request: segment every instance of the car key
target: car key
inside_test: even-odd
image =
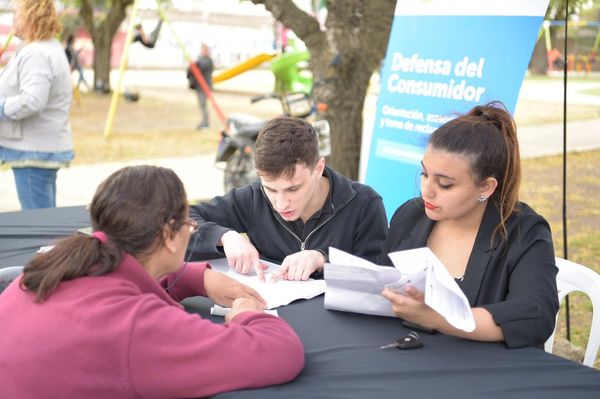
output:
[[[404,337],[399,338],[392,343],[380,347],[380,349],[388,349],[393,348],[400,349],[411,349],[418,348],[423,346],[423,344],[418,333],[414,331],[412,331]]]

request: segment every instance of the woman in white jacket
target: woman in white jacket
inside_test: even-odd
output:
[[[62,29],[52,0],[14,0],[13,30],[16,36],[23,39],[15,54],[6,67],[0,74],[0,162],[8,164],[12,167],[20,203],[23,209],[55,207],[56,179],[58,169],[63,166],[67,166],[74,156],[68,117],[72,99],[72,86],[70,70],[63,48],[55,37]]]

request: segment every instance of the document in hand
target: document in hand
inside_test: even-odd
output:
[[[331,247],[329,257],[330,263],[325,266],[325,278],[327,285],[325,296],[325,308],[385,316],[393,316],[390,303],[380,293],[386,287],[402,294],[410,284],[425,293],[425,303],[439,313],[454,327],[470,332],[474,330],[475,324],[468,300],[460,288],[444,266],[428,247],[396,252],[388,254],[396,268],[379,266]]]
[[[391,307],[390,302],[381,295],[384,285],[398,281],[401,277],[400,271],[395,268],[380,266],[332,247],[329,247],[329,261],[324,268],[324,276],[326,283],[324,306],[328,309],[375,315],[394,316]]]
[[[262,263],[270,267],[265,272],[265,282],[260,282],[254,272],[244,275],[238,273],[229,267],[225,258],[210,260],[209,262],[213,270],[219,271],[236,280],[255,289],[266,301],[268,309],[274,309],[286,305],[298,299],[309,299],[319,295],[325,292],[325,281],[310,279],[307,281],[293,281],[279,280],[276,282],[270,282],[271,274],[276,271],[279,265],[273,263],[262,261]]]

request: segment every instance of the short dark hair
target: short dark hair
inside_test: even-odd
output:
[[[290,178],[294,175],[296,164],[304,164],[310,168],[314,167],[320,159],[318,137],[312,125],[300,118],[281,116],[273,119],[266,124],[259,133],[256,143],[255,161],[258,174],[276,178],[283,176]]]

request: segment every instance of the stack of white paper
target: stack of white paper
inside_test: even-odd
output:
[[[324,293],[326,285],[324,280],[293,281],[281,280],[274,282],[270,282],[272,275],[280,266],[276,264],[262,261],[262,263],[270,267],[265,272],[265,282],[260,282],[254,271],[246,275],[239,274],[229,267],[225,258],[213,260],[208,261],[213,269],[222,272],[246,285],[250,286],[254,289],[266,300],[268,309],[274,309],[281,306],[286,305],[297,299],[309,299]]]
[[[376,315],[393,316],[390,302],[380,295],[386,284],[400,280],[401,274],[396,268],[378,266],[370,262],[337,249],[330,246],[329,253],[329,263],[325,264],[324,274],[327,285],[324,307],[328,309],[338,310]]]
[[[466,297],[447,270],[429,248],[424,248],[396,252],[388,254],[396,268],[379,266],[331,247],[329,257],[330,263],[325,266],[325,279],[327,283],[325,298],[325,307],[331,309],[385,316],[393,316],[390,302],[380,294],[384,287],[403,294],[409,285],[425,292],[425,303],[439,313],[454,327],[467,331],[474,331],[475,324],[470,306]]]

